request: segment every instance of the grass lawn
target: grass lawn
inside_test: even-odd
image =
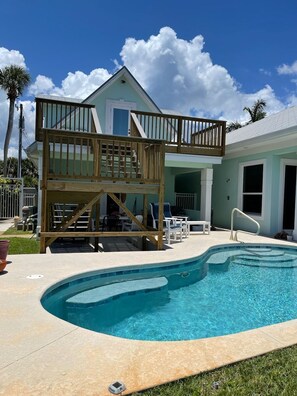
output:
[[[13,227],[11,227],[3,233],[0,237],[0,239],[6,239],[10,241],[9,247],[8,254],[35,254],[39,253],[39,249],[40,243],[34,237],[30,238],[33,236],[32,231],[25,231],[17,230]]]
[[[18,230],[13,227],[10,227],[10,228],[5,231],[4,231],[2,235],[6,235],[7,236],[11,235],[18,236],[28,236],[28,237],[33,235],[32,232],[33,231],[26,231]]]
[[[218,369],[214,371],[198,375],[156,387],[146,391],[134,393],[131,396],[214,396],[222,396],[226,395],[235,396],[293,396],[297,395],[297,346],[296,346],[272,352],[268,354]]]
[[[38,242],[35,238],[29,239],[31,238],[15,237],[9,237],[8,240],[10,240],[8,255],[13,254],[35,254],[39,253],[39,245],[40,247],[39,240]]]

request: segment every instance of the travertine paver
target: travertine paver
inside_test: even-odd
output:
[[[121,380],[128,386],[125,394],[224,365],[297,343],[297,320],[231,335],[198,340],[174,342],[152,342],[128,340],[97,333],[78,327],[54,317],[43,309],[40,303],[40,298],[47,288],[58,281],[80,273],[106,268],[114,268],[136,264],[147,264],[177,260],[201,254],[210,246],[229,243],[229,233],[221,231],[205,235],[192,235],[181,243],[173,243],[171,247],[165,251],[143,252],[88,253],[9,256],[7,272],[0,276],[1,319],[0,324],[1,345],[0,350],[0,395],[12,396],[17,395],[56,395],[94,395],[105,396],[110,394],[107,389],[109,384],[117,380]],[[240,235],[241,240],[248,242],[262,242],[288,244],[284,242],[246,235]],[[44,275],[35,279],[28,279],[27,275]]]

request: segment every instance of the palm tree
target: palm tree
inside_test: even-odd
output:
[[[233,122],[231,122],[227,125],[226,130],[227,133],[232,132],[230,131],[236,130],[242,127],[242,124],[237,121]]]
[[[12,133],[14,113],[15,102],[17,98],[21,95],[26,87],[30,81],[30,76],[28,72],[22,67],[15,65],[11,65],[0,69],[0,88],[6,91],[9,102],[9,112],[7,128],[5,139],[4,148],[4,156],[3,173],[6,178],[7,172],[7,161],[8,149]]]
[[[265,118],[266,114],[266,113],[264,110],[265,106],[266,108],[266,103],[264,100],[260,99],[258,99],[251,108],[245,106],[243,110],[248,112],[250,116],[250,119],[247,124],[249,124]]]

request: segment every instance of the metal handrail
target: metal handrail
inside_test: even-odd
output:
[[[237,236],[238,232],[240,232],[253,235],[259,235],[260,231],[260,224],[255,220],[251,217],[246,214],[237,208],[234,208],[231,213],[231,231],[230,240],[238,241]],[[235,233],[235,237],[233,234],[234,229],[233,231],[234,213],[237,212],[257,225],[257,230],[255,233],[242,230],[237,230]]]

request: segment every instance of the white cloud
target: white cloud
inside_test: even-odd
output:
[[[69,72],[66,78],[62,82],[62,86],[61,90],[62,92],[62,96],[85,99],[88,96],[108,79],[112,76],[106,69],[98,68],[93,70],[92,70],[90,74],[88,75],[80,71],[77,71],[74,73]]]
[[[277,99],[272,87],[268,85],[256,92],[250,93],[243,92],[240,85],[223,66],[213,63],[210,54],[204,50],[204,39],[200,34],[191,40],[180,39],[171,27],[163,27],[157,35],[150,36],[147,40],[141,39],[127,38],[120,53],[121,61],[115,61],[115,67],[120,68],[119,63],[126,65],[135,77],[149,94],[159,107],[178,111],[179,113],[195,115],[199,117],[218,118],[234,121],[245,122],[249,116],[242,110],[246,106],[252,106],[255,101],[260,98],[267,101],[267,114],[279,111],[286,106]],[[46,94],[84,99],[95,90],[112,75],[104,68],[96,68],[88,74],[81,71],[69,72],[59,85],[55,85],[51,77],[39,75],[31,85],[28,91],[30,95]],[[23,102],[26,122],[26,132],[24,146],[34,141],[35,113],[35,104],[33,99]],[[18,51],[0,48],[0,67],[12,64],[17,64],[26,68],[24,56]],[[6,130],[8,111],[8,103],[4,91],[0,91],[0,159],[2,156],[3,142]],[[9,155],[16,155],[18,115],[16,111],[14,128]],[[297,61],[290,66],[284,65],[277,69],[280,74],[297,69]],[[288,100],[289,105],[296,104],[296,96],[291,96]],[[262,73],[268,73],[263,68]]]
[[[278,67],[277,70],[279,74],[284,75],[292,75],[296,74],[297,76],[297,59],[296,61],[291,64],[292,65],[283,64],[283,65]]]
[[[14,64],[26,68],[24,56],[18,51],[16,50],[9,50],[3,47],[0,47],[0,68]]]
[[[297,96],[295,95],[291,95],[288,99],[288,106],[297,106]]]
[[[127,38],[120,54],[123,62],[161,108],[170,108],[185,114],[193,114],[197,116],[220,118],[231,120],[245,121],[247,117],[243,111],[243,107],[252,105],[254,101],[260,98],[266,100],[268,113],[277,111],[285,106],[278,101],[272,88],[267,86],[255,93],[244,93],[240,91],[240,86],[224,67],[213,63],[209,54],[203,50],[204,40],[201,35],[195,37],[190,41],[179,39],[173,29],[165,27],[160,30],[158,35],[149,37],[147,41]]]
[[[29,94],[34,95],[34,96],[40,94],[48,94],[52,92],[55,87],[54,83],[53,83],[52,79],[42,75],[38,75],[34,83],[30,85],[29,90]]]
[[[80,71],[73,73],[69,72],[67,76],[61,83],[60,87],[55,86],[51,78],[42,75],[38,75],[35,80],[28,88],[28,94],[34,96],[39,94],[43,94],[77,98],[85,98],[112,76],[106,69],[98,68],[91,71],[88,75]],[[21,101],[23,105],[25,121],[25,132],[23,138],[23,147],[25,148],[34,141],[35,133],[35,104],[34,100]],[[0,89],[0,159],[3,159],[3,148],[7,125],[9,104],[6,93]],[[21,66],[26,68],[25,59],[23,55],[18,51],[12,50],[11,51],[5,48],[0,48],[0,68],[13,64]],[[8,152],[8,156],[18,156],[18,124],[19,114],[15,109],[13,131]]]

